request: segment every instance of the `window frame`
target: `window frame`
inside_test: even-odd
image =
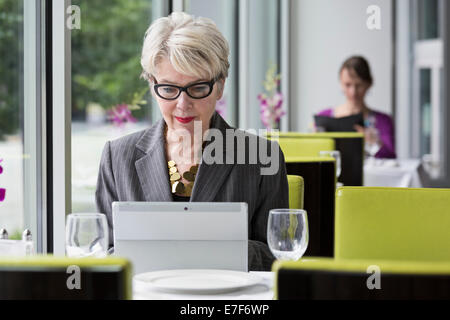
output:
[[[52,2],[52,104],[52,161],[53,165],[52,170],[52,193],[53,197],[52,202],[52,212],[48,212],[52,215],[53,243],[50,251],[56,255],[65,255],[65,216],[71,212],[71,102],[71,32],[66,26],[66,10],[71,4],[71,0],[57,0]]]
[[[23,108],[24,112],[23,125],[23,164],[24,172],[23,176],[24,222],[24,228],[30,229],[36,253],[45,253],[47,249],[47,203],[47,153],[46,126],[47,122],[46,115],[46,83],[45,79],[46,53],[44,40],[46,36],[45,17],[46,4],[44,0],[24,1],[23,6],[24,13],[23,26],[24,59],[23,90]]]

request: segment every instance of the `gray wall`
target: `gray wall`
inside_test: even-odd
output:
[[[392,26],[393,5],[391,0],[293,0],[292,5],[291,26],[292,30],[291,39],[292,60],[291,93],[292,112],[291,117],[291,130],[300,131],[307,131],[313,120],[313,115],[324,108],[334,106],[344,102],[345,98],[341,92],[338,77],[338,72],[341,64],[348,57],[355,54],[363,55],[368,59],[371,66],[375,82],[367,97],[366,101],[370,107],[391,114],[393,110],[392,99],[393,89],[392,64],[393,66],[392,51],[393,47]],[[365,24],[369,16],[366,12],[369,5],[378,5],[381,9],[381,30],[370,31]]]

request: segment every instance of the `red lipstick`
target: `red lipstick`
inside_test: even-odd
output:
[[[180,117],[175,117],[177,121],[179,121],[181,123],[185,124],[189,123],[195,119],[195,117],[188,117],[184,118]]]

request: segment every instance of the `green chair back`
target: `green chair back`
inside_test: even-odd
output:
[[[326,138],[318,139],[310,139],[306,138],[302,139],[294,138],[283,138],[285,137],[279,139],[279,144],[281,149],[286,157],[315,157],[319,156],[319,151],[330,151],[335,150],[335,143],[333,139]]]
[[[416,262],[394,261],[362,260],[350,260],[319,258],[310,259],[304,258],[296,262],[288,261],[276,261],[271,269],[275,272],[274,299],[287,300],[337,300],[356,299],[360,300],[421,299],[436,299],[449,300],[450,293],[450,262]]]
[[[364,151],[364,136],[362,133],[350,132],[330,132],[310,133],[288,132],[279,132],[275,135],[269,133],[266,135],[270,138],[278,138],[281,147],[284,140],[286,146],[282,150],[286,149],[288,154],[296,154],[296,152],[303,156],[305,151],[292,149],[290,140],[309,140],[314,139],[318,141],[329,139],[333,140],[335,145],[332,150],[338,150],[341,154],[341,165],[342,171],[339,180],[341,182],[346,186],[363,186],[363,173]]]
[[[72,299],[79,300],[127,300],[132,298],[131,275],[132,277],[131,264],[125,259],[116,257],[98,258],[84,258],[78,259],[48,256],[33,256],[17,258],[0,258],[0,300],[23,299],[27,300],[36,299],[45,300],[49,299],[68,300]]]
[[[287,178],[288,178],[289,190],[289,208],[294,209],[303,209],[304,189],[304,181],[302,177],[300,176],[292,175],[288,175]]]
[[[361,133],[353,132],[315,132],[311,133],[295,132],[279,132],[275,135],[269,132],[265,135],[268,137],[291,138],[305,138],[309,139],[313,138],[326,139],[333,139],[342,138],[346,139],[353,138],[362,138],[365,136]]]
[[[336,259],[366,259],[399,260],[432,261],[450,261],[450,189],[413,189],[391,188],[344,187],[338,189],[336,196],[335,254]]]

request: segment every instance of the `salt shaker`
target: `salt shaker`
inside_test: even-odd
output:
[[[32,255],[33,253],[33,248],[32,235],[30,230],[29,229],[25,229],[22,234],[22,241],[26,242],[26,255]]]
[[[29,229],[25,229],[22,234],[22,240],[25,241],[30,241],[32,240],[31,231]]]
[[[0,240],[7,240],[8,238],[8,234],[7,230],[2,228],[1,230],[0,228]]]

